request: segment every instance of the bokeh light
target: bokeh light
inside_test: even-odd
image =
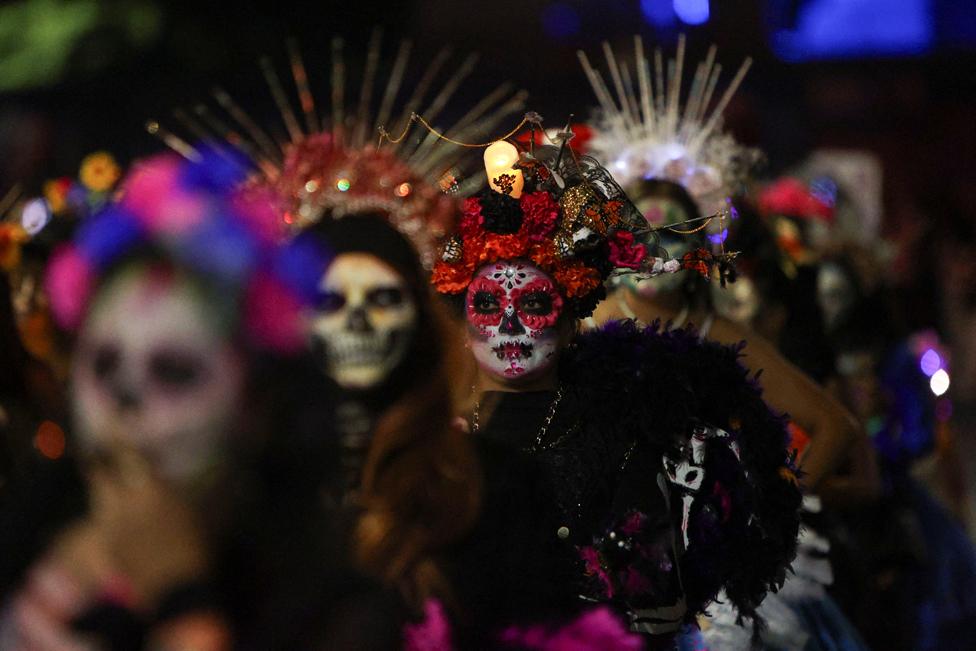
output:
[[[948,374],[944,369],[940,369],[931,376],[930,383],[930,388],[936,396],[941,396],[948,391],[950,384],[950,378]]]
[[[942,360],[936,349],[930,348],[925,351],[920,360],[920,369],[926,376],[931,377],[942,368]]]
[[[56,460],[63,456],[66,446],[66,440],[64,431],[59,425],[50,420],[46,420],[41,423],[36,432],[34,439],[34,445],[41,455],[51,460]]]
[[[649,23],[658,27],[669,27],[674,25],[677,20],[671,0],[641,0],[640,6],[645,19]]]
[[[674,11],[677,16],[683,23],[691,25],[699,25],[708,21],[710,16],[709,0],[674,0],[673,5]]]

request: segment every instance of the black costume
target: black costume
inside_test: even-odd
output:
[[[588,565],[583,594],[595,600],[610,600],[628,613],[635,628],[645,633],[670,634],[683,619],[693,619],[722,588],[743,613],[751,614],[767,591],[781,583],[795,546],[800,496],[791,467],[783,457],[786,436],[782,419],[770,413],[755,382],[737,360],[739,349],[701,341],[692,330],[663,330],[656,326],[641,328],[627,320],[579,336],[561,358],[559,370],[561,398],[542,444],[533,448],[538,430],[555,398],[555,391],[502,394],[482,435],[533,451],[543,466],[557,496],[566,538],[599,566]],[[690,455],[694,432],[717,432],[716,427],[730,434],[706,436],[701,486],[694,493],[688,523],[688,548],[681,541],[682,497],[690,491],[668,477],[668,471]],[[685,476],[686,484],[698,478]]]

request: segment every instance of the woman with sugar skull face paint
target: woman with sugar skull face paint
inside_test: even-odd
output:
[[[598,162],[539,146],[512,159],[512,171],[523,183],[504,183],[488,174],[492,185],[466,201],[459,227],[445,247],[431,279],[438,291],[463,301],[468,345],[478,365],[475,404],[468,418],[474,434],[535,457],[556,496],[557,525],[544,534],[575,551],[582,569],[575,589],[589,600],[611,604],[627,617],[631,628],[664,645],[724,588],[732,601],[751,614],[764,594],[780,582],[794,550],[799,494],[782,424],[771,414],[737,360],[738,350],[701,341],[693,331],[640,328],[632,322],[615,323],[595,332],[578,334],[578,325],[604,297],[603,283],[613,273],[648,277],[677,270],[684,264],[712,264],[711,258],[673,262],[647,238],[647,223]]]
[[[243,634],[262,611],[264,596],[252,593],[257,580],[268,589],[266,573],[275,554],[261,549],[267,526],[283,537],[290,530],[264,509],[253,453],[263,444],[278,395],[302,387],[285,379],[295,369],[281,356],[301,353],[304,341],[300,312],[304,298],[314,295],[314,285],[276,265],[278,216],[271,202],[254,196],[242,200],[234,188],[246,170],[226,152],[201,151],[201,162],[187,163],[165,155],[140,164],[126,180],[121,199],[84,222],[75,240],[57,253],[49,268],[48,287],[54,313],[63,327],[77,333],[70,390],[74,440],[87,483],[88,509],[81,519],[59,532],[0,610],[0,647],[7,649],[143,648],[193,648],[205,651],[230,649],[234,633]],[[247,559],[234,535],[247,539]]]

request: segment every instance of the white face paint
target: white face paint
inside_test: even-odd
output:
[[[516,383],[536,377],[550,369],[557,358],[560,339],[557,323],[562,312],[563,301],[551,277],[530,263],[516,260],[491,263],[480,268],[468,288],[466,298],[466,316],[468,324],[468,341],[476,360],[484,371],[507,383]]]
[[[828,262],[819,267],[817,277],[817,300],[824,317],[824,323],[828,330],[832,330],[840,325],[842,319],[853,304],[856,298],[855,288],[843,269],[839,265]]]
[[[313,334],[324,346],[326,371],[343,389],[370,389],[382,383],[403,360],[410,346],[417,319],[417,307],[403,278],[390,266],[374,255],[363,253],[345,253],[336,257],[320,282],[321,299],[312,324]]]
[[[740,274],[734,283],[730,283],[723,287],[717,283],[710,284],[710,289],[715,310],[719,315],[744,325],[751,325],[762,307],[762,298],[754,282],[746,275]]]
[[[113,440],[122,440],[140,450],[164,478],[177,482],[192,480],[213,461],[242,404],[245,379],[244,360],[219,327],[212,306],[185,277],[161,267],[135,266],[119,272],[102,288],[81,331],[72,369],[71,400],[75,425],[83,447],[92,453]]]

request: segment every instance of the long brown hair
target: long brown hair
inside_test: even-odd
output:
[[[361,475],[358,500],[362,510],[353,532],[352,547],[353,561],[364,571],[401,590],[409,603],[419,609],[424,599],[435,596],[450,604],[451,590],[440,560],[441,552],[472,529],[480,509],[482,478],[470,437],[453,424],[449,353],[459,339],[456,329],[437,300],[413,246],[378,212],[324,220],[310,230],[337,253],[357,251],[375,255],[401,273],[415,300],[418,314],[410,351],[399,369],[387,380],[391,403],[385,406],[377,421]]]
[[[419,366],[410,386],[384,414],[377,425],[367,457],[361,481],[361,503],[364,509],[354,533],[354,558],[363,569],[400,588],[408,601],[416,606],[432,595],[451,602],[451,589],[438,560],[439,552],[465,535],[473,527],[480,505],[482,478],[469,435],[452,423],[451,392],[448,380],[445,347],[451,325],[430,291],[420,300],[426,313],[425,333],[420,336],[420,356],[426,363]]]

